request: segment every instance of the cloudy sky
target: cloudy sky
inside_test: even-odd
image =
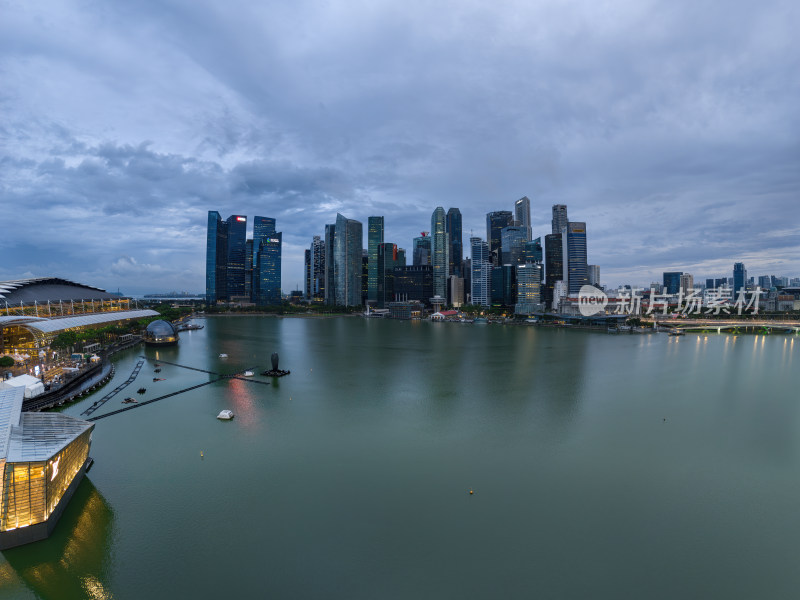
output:
[[[204,289],[206,212],[274,217],[284,234],[283,291],[302,285],[303,250],[339,212],[365,223],[369,215],[385,215],[386,239],[408,249],[437,206],[461,208],[465,232],[485,236],[485,212],[511,209],[523,194],[531,198],[535,236],[549,233],[552,204],[567,204],[571,220],[587,221],[589,262],[600,264],[603,284],[648,283],[666,270],[690,271],[697,278],[731,276],[733,261],[744,261],[750,274],[800,275],[800,13],[797,1],[598,1],[452,2],[171,0],[126,2],[0,0],[0,280],[31,276],[59,276],[127,293]]]

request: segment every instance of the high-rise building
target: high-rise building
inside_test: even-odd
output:
[[[588,265],[588,271],[587,269],[588,277],[588,284],[597,287],[600,285],[600,269],[599,265]]]
[[[446,299],[447,291],[447,283],[449,260],[449,243],[446,225],[446,216],[443,207],[437,207],[434,211],[431,218],[432,256],[434,294]]]
[[[494,264],[500,264],[502,260],[501,251],[502,253],[502,229],[513,224],[513,214],[509,211],[495,211],[486,214],[487,233],[487,242],[489,247],[490,259]]]
[[[263,239],[271,237],[276,231],[276,220],[273,218],[258,216],[254,216],[253,233],[253,248],[256,253]]]
[[[422,232],[420,236],[413,239],[413,248],[412,263],[414,266],[427,265],[431,265],[431,252],[432,248],[431,243],[431,238],[428,232]]]
[[[378,294],[377,287],[378,255],[378,245],[384,242],[384,216],[372,216],[368,218],[368,291],[367,298],[370,303],[376,302]]]
[[[220,214],[216,211],[208,211],[206,267],[206,302],[210,305],[227,300],[227,223],[221,219]]]
[[[310,300],[323,301],[325,296],[325,244],[320,236],[313,236],[310,252],[311,271],[310,275],[311,279]]]
[[[530,201],[527,196],[524,196],[515,202],[515,220],[519,226],[526,228],[527,232],[526,242],[532,240],[532,225],[531,216]]]
[[[328,305],[334,305],[337,303],[335,269],[335,242],[336,224],[325,224],[325,234],[324,247],[325,259],[324,263],[325,273],[324,302]]]
[[[526,242],[523,249],[524,263],[536,263],[543,264],[543,250],[541,240],[541,236],[532,241]]]
[[[768,290],[772,287],[771,276],[759,276],[758,283],[759,287],[763,290]]]
[[[690,294],[694,288],[693,275],[687,273],[683,273],[680,277],[679,290],[683,290],[683,294]]]
[[[541,306],[541,280],[542,268],[540,263],[529,262],[523,265],[518,266],[516,270],[517,280],[517,302],[515,306],[515,313],[519,314],[528,315],[540,310]]]
[[[714,282],[713,278],[707,278],[705,284],[706,289],[713,289],[714,287]]]
[[[470,237],[471,259],[471,303],[477,305],[490,306],[491,302],[491,264],[489,258],[490,255],[488,243],[478,237]]]
[[[394,300],[394,270],[397,265],[397,248],[396,244],[390,243],[380,243],[377,248],[376,273],[376,302],[378,308],[385,308],[386,304]]]
[[[680,278],[683,273],[681,272],[663,272],[663,284],[665,293],[670,294],[678,294],[680,287]]]
[[[312,294],[312,268],[311,249],[304,249],[304,298],[308,301],[310,301]]]
[[[563,279],[564,259],[562,237],[562,233],[550,234],[545,236],[545,274],[546,282],[543,297],[543,301],[546,305],[551,306],[555,298],[555,293],[554,293],[556,281],[560,281]]]
[[[525,263],[524,246],[527,242],[528,232],[526,228],[522,226],[506,226],[501,231],[501,258],[502,264],[518,265]]]
[[[362,288],[362,271],[363,233],[362,222],[347,218],[337,213],[334,241],[334,281],[336,304],[344,306],[361,306]]]
[[[517,292],[516,271],[516,266],[512,265],[501,265],[492,267],[491,282],[491,305],[496,306],[509,307],[515,305],[517,301],[516,292]]]
[[[567,228],[568,264],[568,293],[571,295],[577,295],[583,285],[588,285],[587,243],[586,226],[585,222],[569,222]]]
[[[281,292],[281,276],[282,232],[274,232],[268,237],[262,237],[257,255],[257,304],[264,306],[281,304],[282,299]]]
[[[433,295],[433,273],[431,265],[415,265],[407,266],[395,267],[393,276],[394,298],[399,301],[418,301],[428,305]]]
[[[733,294],[736,295],[742,290],[746,290],[747,272],[744,263],[738,262],[734,264],[733,273],[734,278],[733,285]]]
[[[361,305],[366,305],[367,301],[368,289],[368,270],[369,258],[368,251],[365,247],[362,250],[362,260],[361,289]]]
[[[252,239],[247,239],[245,249],[245,258],[246,262],[245,273],[245,295],[248,296],[251,303],[253,300],[253,272],[254,245]]]
[[[463,255],[462,215],[458,208],[450,208],[447,213],[446,220],[446,230],[449,237],[449,262],[448,271],[450,275],[462,276],[461,270]]]
[[[567,227],[568,220],[567,213],[567,206],[558,204],[552,206],[552,235],[561,234],[562,230]]]
[[[245,258],[246,246],[247,217],[242,215],[231,215],[227,220],[227,271],[226,275],[228,299],[238,298],[240,299],[246,296],[245,289],[245,276],[246,262]]]
[[[461,306],[464,302],[464,279],[456,275],[451,275],[448,279],[448,304],[449,304],[457,308]]]
[[[398,248],[397,251],[397,266],[406,266],[407,263],[406,258],[406,250],[403,248]]]

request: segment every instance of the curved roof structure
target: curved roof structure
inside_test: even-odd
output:
[[[10,304],[29,303],[37,302],[42,303],[86,299],[105,300],[120,299],[120,296],[108,292],[99,288],[70,281],[62,278],[44,277],[7,281],[0,281],[0,304],[6,303]]]
[[[7,316],[0,316],[0,327],[20,326],[43,333],[53,333],[77,327],[107,323],[124,320],[150,317],[160,315],[155,310],[114,311],[50,319],[46,318]]]

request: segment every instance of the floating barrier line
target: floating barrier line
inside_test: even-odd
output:
[[[93,404],[83,412],[80,414],[85,415],[90,415],[110,399],[125,388],[136,379],[144,363],[144,360],[139,360],[128,379],[98,401]]]

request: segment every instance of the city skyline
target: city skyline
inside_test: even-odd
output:
[[[235,3],[222,14],[202,2],[158,12],[147,6],[109,6],[95,13],[70,4],[42,4],[7,7],[0,29],[0,65],[4,74],[0,200],[16,224],[0,238],[0,280],[52,274],[136,294],[175,289],[203,289],[207,211],[228,215],[272,215],[283,229],[283,292],[304,286],[304,250],[340,212],[367,225],[368,216],[385,216],[385,239],[412,252],[412,239],[430,228],[430,214],[437,206],[461,208],[464,245],[472,235],[483,237],[486,212],[508,210],[523,196],[529,197],[533,239],[550,234],[552,204],[563,204],[589,228],[590,262],[601,266],[603,284],[647,284],[669,271],[691,272],[697,281],[731,275],[734,262],[745,263],[749,276],[800,276],[800,228],[797,224],[797,104],[791,75],[799,55],[791,27],[798,13],[792,2],[737,3],[683,7],[668,3],[522,4],[509,12],[483,7],[374,4],[371,10],[300,3],[278,8]]]

